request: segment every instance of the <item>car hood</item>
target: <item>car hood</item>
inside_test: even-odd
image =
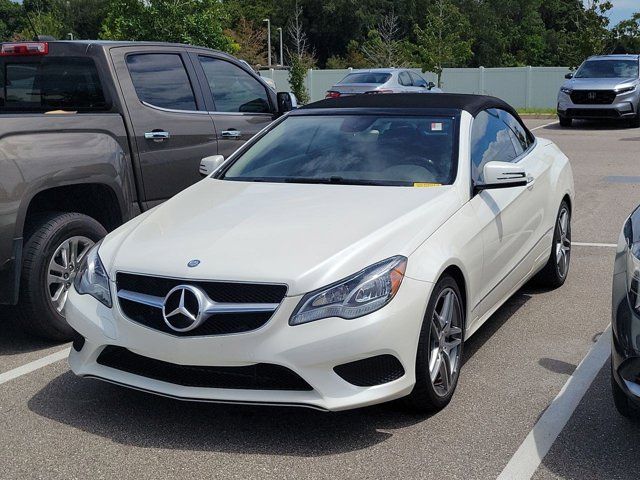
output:
[[[207,178],[163,204],[124,225],[105,238],[99,252],[111,279],[119,271],[192,279],[286,283],[289,287],[288,295],[301,294],[334,282],[380,260],[396,255],[408,256],[461,206],[460,196],[452,186],[423,188],[271,183],[224,181]],[[187,263],[194,259],[201,260],[196,268],[187,268]]]
[[[638,83],[638,79],[630,78],[625,79],[617,78],[574,78],[565,82],[563,86],[568,88],[582,90],[610,90],[634,85]]]

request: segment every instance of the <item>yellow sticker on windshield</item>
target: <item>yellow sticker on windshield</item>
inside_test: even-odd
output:
[[[422,188],[427,187],[435,187],[443,185],[439,183],[423,182],[417,182],[413,184],[414,187],[418,187]]]

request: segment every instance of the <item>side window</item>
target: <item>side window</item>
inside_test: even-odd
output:
[[[176,110],[197,110],[194,92],[180,54],[134,54],[127,56],[126,61],[137,94],[139,99],[154,106]]]
[[[472,177],[474,181],[483,181],[483,175],[482,171],[484,164],[490,161],[498,161],[509,162],[514,160],[518,156],[511,138],[512,134],[511,129],[500,119],[497,110],[484,110],[475,116],[472,127],[471,144]]]
[[[417,87],[421,87],[426,85],[427,84],[426,80],[416,73],[410,72],[409,73],[411,77],[413,86]]]
[[[503,110],[498,110],[500,118],[507,124],[513,133],[516,144],[516,149],[520,149],[522,153],[527,150],[532,143],[527,132],[522,125],[514,116],[507,112]]]
[[[216,112],[225,112],[270,113],[271,109],[268,96],[264,86],[241,68],[227,61],[205,56],[198,56],[209,85],[214,100]]]
[[[408,72],[404,71],[403,71],[399,73],[399,83],[404,86],[412,86],[412,82]]]

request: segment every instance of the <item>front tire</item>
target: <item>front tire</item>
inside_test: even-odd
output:
[[[559,123],[561,127],[571,127],[572,125],[572,118],[561,116],[559,116]]]
[[[440,410],[449,404],[456,388],[461,364],[465,315],[462,298],[457,282],[450,275],[445,275],[436,283],[427,308],[420,334],[415,368],[416,382],[412,391],[404,400],[406,405],[413,410],[426,413]]]
[[[632,128],[640,128],[640,111],[638,111],[638,113],[630,120],[629,121],[629,126]],[[640,105],[637,107],[640,108]]]
[[[25,331],[40,337],[56,341],[62,341],[71,339],[73,331],[66,321],[63,313],[68,291],[71,287],[81,260],[93,244],[105,236],[107,232],[102,225],[90,217],[77,213],[47,213],[32,220],[28,236],[24,248],[21,277],[20,295],[18,308],[19,318]]]
[[[535,277],[534,282],[544,287],[554,289],[563,285],[568,275],[570,263],[571,249],[571,211],[567,202],[563,201],[560,206],[555,223],[554,233],[551,253],[548,261],[544,268]]]

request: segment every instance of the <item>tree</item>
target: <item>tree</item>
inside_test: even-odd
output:
[[[113,0],[109,6],[107,16],[102,26],[101,37],[105,39],[118,40],[137,40],[160,41],[198,45],[234,53],[238,47],[223,31],[228,24],[228,18],[223,4],[216,0]]]
[[[0,0],[0,41],[7,41],[12,39],[16,33],[24,29],[26,25],[26,20],[23,9],[20,5],[9,0]]]
[[[296,2],[293,16],[290,20],[287,30],[288,35],[291,39],[292,47],[287,47],[290,68],[289,73],[289,82],[291,90],[301,104],[309,102],[309,96],[305,85],[305,81],[307,70],[315,65],[315,57],[313,52],[309,50],[308,43],[308,39],[302,24],[302,17],[303,11],[301,6]]]
[[[624,20],[617,24],[612,30],[613,41],[612,42],[612,51],[615,53],[636,53],[640,52],[640,12],[636,12],[631,19]]]
[[[236,55],[246,61],[251,65],[255,67],[268,63],[266,59],[265,36],[264,31],[256,29],[253,23],[243,17],[239,20],[235,29],[225,31],[226,35],[232,39],[237,44],[237,51]]]
[[[453,67],[461,65],[472,56],[471,43],[467,36],[470,29],[469,21],[450,0],[435,0],[433,4],[428,8],[424,28],[417,25],[413,28],[416,36],[415,53],[423,72],[431,71],[437,74],[438,87],[442,86],[442,71],[445,66]]]
[[[393,11],[383,16],[375,29],[370,30],[366,40],[363,44],[361,50],[363,55],[370,67],[405,67],[409,65],[410,61],[407,54],[407,48],[404,42],[400,41],[399,17]]]

